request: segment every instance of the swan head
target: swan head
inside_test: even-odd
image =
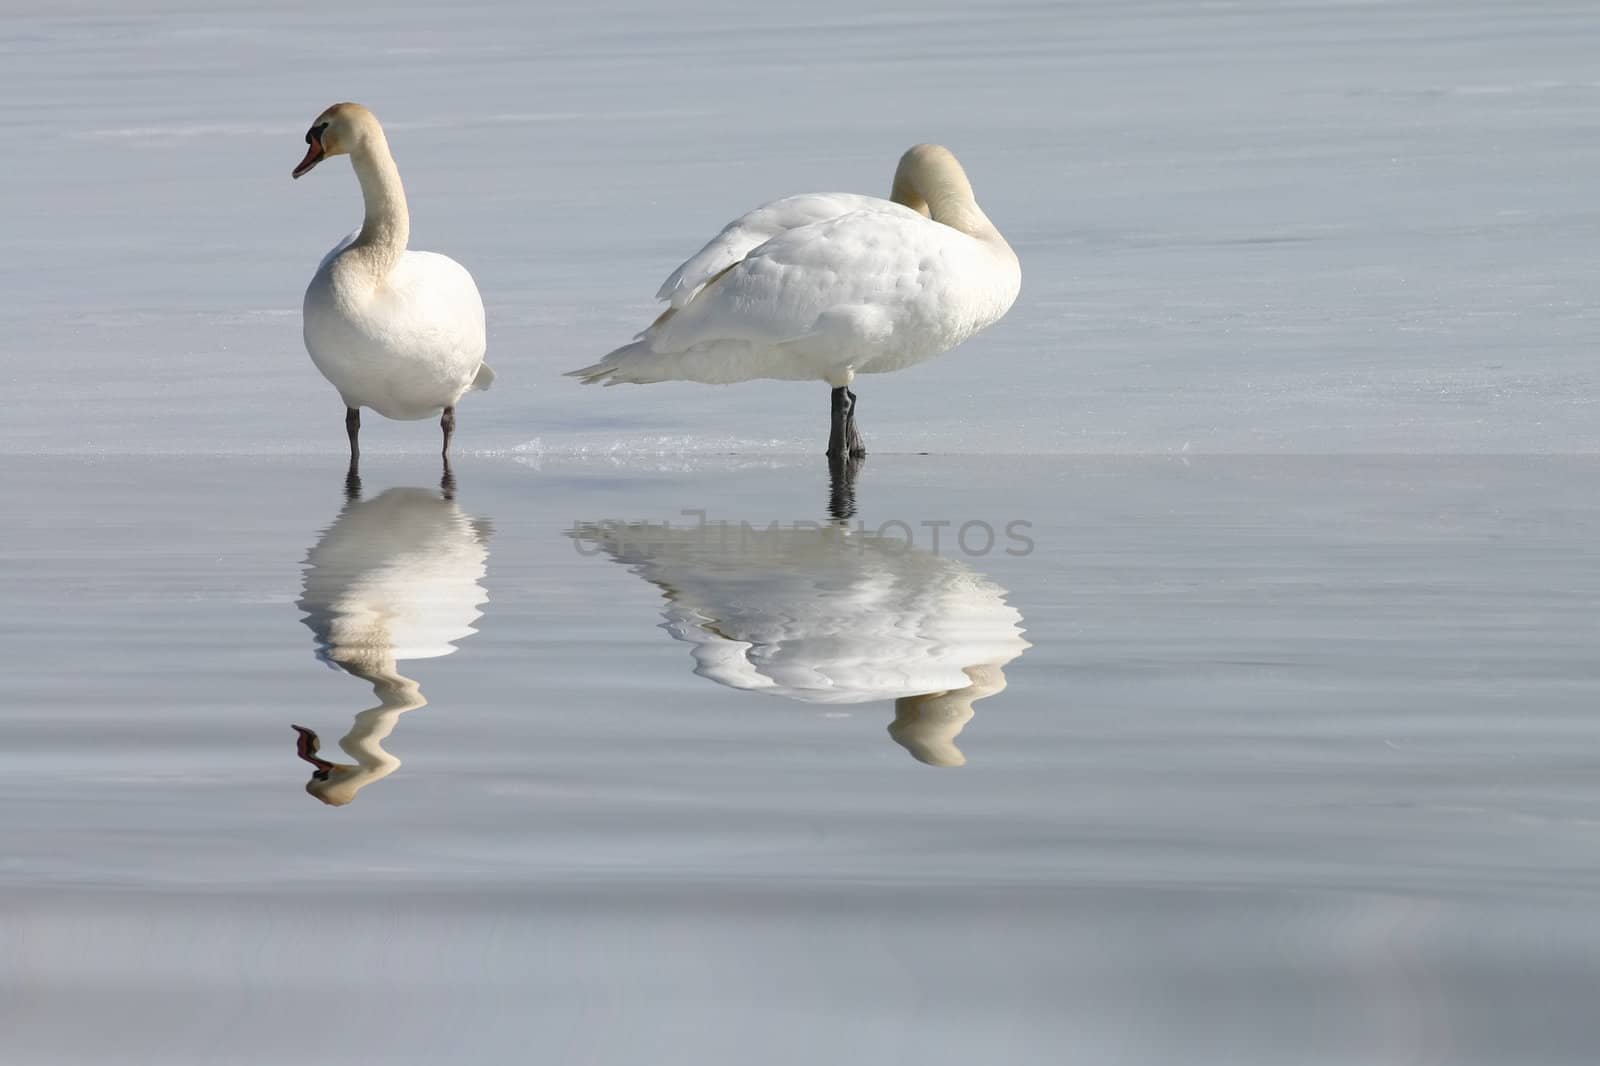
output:
[[[297,735],[297,756],[314,767],[306,786],[307,793],[330,805],[341,806],[353,800],[355,790],[343,787],[351,772],[357,770],[355,766],[333,762],[319,757],[320,739],[315,732],[303,726],[293,725]]]
[[[903,154],[897,166],[889,198],[920,213],[925,217],[932,217],[934,207],[929,201],[950,188],[959,196],[963,191],[970,200],[971,190],[963,168],[952,151],[940,144],[916,144]]]
[[[326,158],[353,152],[365,142],[371,130],[378,127],[377,120],[368,109],[359,104],[345,102],[333,105],[321,113],[308,129],[305,138],[308,148],[305,156],[292,172],[293,179],[301,177]]]
[[[363,778],[359,767],[347,764],[333,764],[332,769],[324,774],[314,773],[304,788],[308,794],[330,806],[345,806],[354,799],[357,792],[370,781]]]
[[[932,220],[1004,248],[1008,255],[1014,254],[976,202],[971,182],[958,159],[949,149],[937,144],[918,144],[903,153],[896,170],[889,199],[911,209]]]
[[[354,764],[332,762],[318,756],[320,741],[315,732],[303,726],[294,724],[293,728],[297,733],[297,755],[313,767],[305,787],[307,793],[327,805],[342,806],[349,804],[360,790],[373,781],[388,775],[398,764],[397,759],[392,766],[381,766],[375,769]]]

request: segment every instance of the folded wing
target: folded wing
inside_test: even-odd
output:
[[[814,193],[793,196],[774,201],[757,208],[730,223],[697,253],[677,268],[658,290],[657,299],[669,302],[672,308],[684,307],[708,281],[744,258],[749,252],[782,233],[886,202],[873,197],[846,193]]]

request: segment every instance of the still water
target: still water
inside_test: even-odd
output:
[[[1600,893],[1597,637],[1600,462],[1541,458],[972,459],[874,455],[845,499],[819,457],[614,463],[463,458],[445,487],[426,457],[369,460],[353,499],[336,460],[35,460],[6,468],[4,717],[0,717],[4,924],[0,1005],[11,1062],[301,1062],[486,1060],[599,1062],[1576,1063],[1591,1057]]]

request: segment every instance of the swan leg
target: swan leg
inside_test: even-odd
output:
[[[837,387],[832,390],[831,411],[832,416],[828,456],[850,456],[856,458],[864,457],[866,453],[863,441],[856,426],[854,415],[856,396],[845,387]]]
[[[446,406],[443,411],[440,422],[443,435],[443,445],[441,454],[445,457],[447,467],[450,444],[455,427],[455,418],[453,406]]]
[[[345,486],[347,500],[354,501],[360,499],[361,485],[359,474],[359,447],[360,413],[358,408],[347,408],[345,424],[350,447],[350,457]]]
[[[854,459],[864,458],[867,454],[863,439],[856,425],[855,412],[857,401],[856,395],[847,389],[846,393],[849,403],[847,415],[846,434],[846,444],[850,457]]]

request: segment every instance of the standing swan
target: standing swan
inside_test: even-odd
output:
[[[940,145],[922,144],[909,149],[900,159],[889,200],[850,194],[807,194],[773,201],[737,219],[667,279],[657,296],[671,304],[639,337],[593,365],[570,373],[587,384],[648,383],[675,379],[720,384],[756,379],[823,380],[833,387],[829,457],[861,457],[866,451],[855,425],[855,396],[849,388],[856,374],[895,371],[949,350],[1002,317],[1017,297],[1021,276],[1016,255],[975,201],[971,184],[954,154]]]
[[[469,389],[489,389],[496,375],[483,360],[486,344],[484,305],[471,275],[460,263],[437,253],[407,250],[410,216],[400,176],[377,117],[358,103],[339,103],[325,110],[306,133],[307,153],[291,175],[299,179],[325,158],[348,153],[362,190],[366,214],[361,228],[337,244],[323,259],[306,292],[303,309],[305,345],[316,367],[338,390],[347,408],[346,421],[353,476],[359,461],[360,407],[369,407],[388,418],[411,421],[440,415],[446,470],[457,400]]]

